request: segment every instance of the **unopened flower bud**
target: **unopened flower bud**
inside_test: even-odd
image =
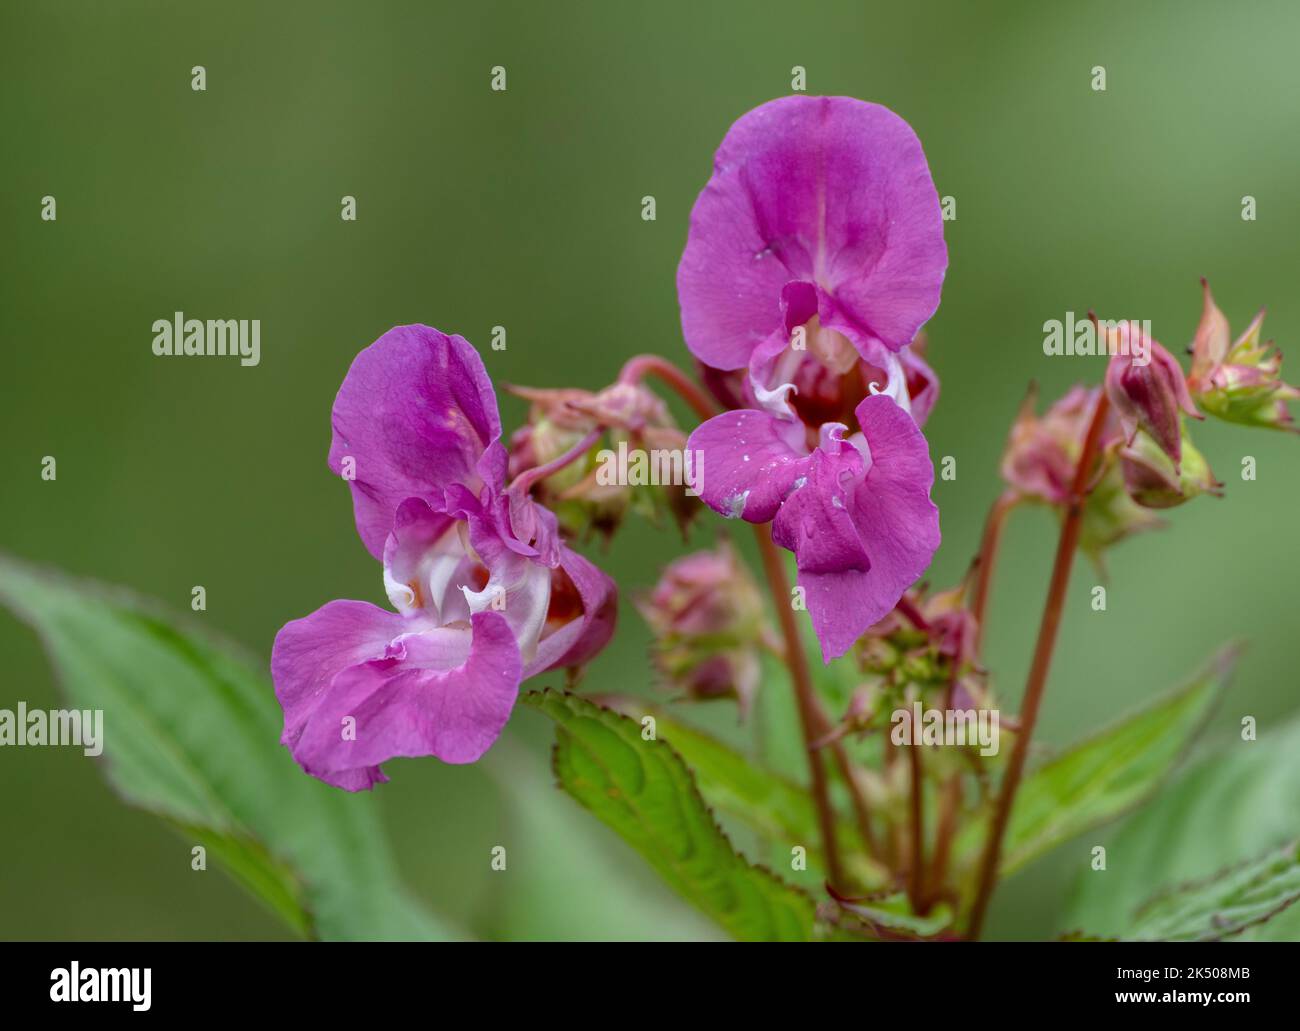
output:
[[[516,476],[529,469],[547,464],[578,444],[586,434],[602,426],[615,431],[644,427],[649,421],[668,414],[661,401],[642,387],[617,384],[597,394],[584,390],[511,387],[511,392],[531,402],[528,422],[511,437],[510,476]],[[536,498],[554,511],[565,531],[572,536],[584,536],[593,531],[608,539],[617,530],[632,503],[632,491],[626,483],[598,483],[598,463],[595,451],[532,486]]]
[[[642,384],[617,382],[599,392],[570,402],[573,408],[591,418],[595,423],[636,433],[650,427],[670,427],[674,424],[665,402]]]
[[[576,407],[577,403],[591,398],[590,392],[574,389],[543,389],[509,386],[509,392],[531,402],[527,422],[511,436],[509,476],[513,478],[528,469],[544,465],[556,459],[578,443],[598,423]],[[543,482],[549,492],[554,493],[581,479],[583,474],[581,462],[559,473],[552,483]]]
[[[1157,342],[1149,337],[1137,322],[1126,321],[1103,329],[1112,356],[1105,377],[1106,393],[1119,419],[1127,441],[1132,444],[1139,430],[1145,431],[1171,459],[1176,469],[1181,461],[1181,430],[1180,413],[1202,419],[1192,401],[1183,372],[1177,360]]]
[[[975,642],[977,626],[973,615],[966,606],[964,585],[928,596],[922,587],[908,591],[895,609],[868,631],[859,644],[858,656],[862,671],[882,676],[897,684],[914,683],[924,686],[946,686],[960,676],[978,668]]]
[[[1079,547],[1099,568],[1104,568],[1103,555],[1108,548],[1134,534],[1163,526],[1163,521],[1132,499],[1126,489],[1124,478],[1117,463],[1112,462],[1104,474],[1089,493],[1083,507]]]
[[[1001,470],[1004,479],[1023,496],[1056,505],[1068,503],[1084,441],[1099,394],[1097,389],[1075,385],[1040,417],[1036,413],[1036,390],[1030,391],[1011,430],[1003,457]],[[1117,436],[1118,429],[1108,421],[1101,443],[1103,448]]]
[[[656,586],[636,604],[654,634],[653,663],[666,684],[697,700],[735,696],[743,719],[759,684],[758,646],[763,633],[763,601],[753,580],[731,546],[724,542],[715,549],[693,553],[673,561],[664,571]]]
[[[1287,404],[1300,398],[1300,391],[1281,380],[1281,352],[1270,342],[1261,344],[1260,339],[1264,311],[1260,311],[1240,337],[1231,345],[1228,321],[1215,304],[1207,281],[1203,280],[1203,311],[1192,346],[1193,357],[1189,386],[1195,401],[1208,412],[1224,421],[1296,432]]]
[[[1133,441],[1118,450],[1126,491],[1142,507],[1159,509],[1174,507],[1202,493],[1221,495],[1222,484],[1216,481],[1203,455],[1192,443],[1183,427],[1181,445],[1182,463],[1177,467],[1162,447],[1147,433],[1139,431]]]

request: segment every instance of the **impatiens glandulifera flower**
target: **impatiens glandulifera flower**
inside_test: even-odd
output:
[[[757,347],[776,338],[780,351],[796,326],[807,326],[807,346],[828,368],[844,374],[857,355],[871,362],[877,346],[895,355],[909,344],[937,307],[947,261],[939,202],[920,142],[907,123],[886,108],[850,98],[795,95],[766,103],[733,124],[716,154],[713,175],[693,208],[688,241],[677,274],[683,329],[689,348],[705,365],[724,370],[748,367]]]
[[[1260,335],[1264,311],[1259,312],[1242,335],[1232,345],[1227,319],[1215,304],[1207,281],[1203,280],[1203,310],[1192,347],[1192,367],[1188,385],[1196,402],[1208,412],[1223,420],[1240,424],[1295,431],[1287,403],[1300,398],[1300,390],[1281,381],[1282,353],[1270,342],[1260,344]]]
[[[1116,325],[1103,327],[1104,339],[1112,355],[1105,376],[1105,390],[1130,445],[1140,429],[1146,432],[1172,461],[1175,471],[1180,465],[1183,435],[1181,414],[1202,419],[1191,399],[1183,372],[1177,360],[1157,342],[1147,336],[1139,323],[1124,321]],[[1145,363],[1139,363],[1138,355],[1146,357]]]
[[[511,713],[521,680],[549,669],[581,665],[605,645],[613,631],[617,597],[611,580],[561,541],[554,516],[526,492],[504,486],[507,464],[495,394],[480,358],[469,342],[423,325],[393,328],[356,357],[335,399],[329,467],[350,483],[358,532],[370,553],[383,563],[385,588],[396,613],[359,601],[335,601],[281,629],[275,641],[271,664],[276,693],[286,715],[282,741],[307,773],[346,790],[364,790],[386,779],[379,765],[393,757],[433,755],[449,763],[474,762],[493,744]]]
[[[929,497],[934,475],[925,439],[908,414],[886,395],[863,399],[855,412],[853,429],[840,423],[823,424],[817,445],[809,448],[803,423],[766,412],[746,410],[723,413],[694,430],[687,446],[704,454],[703,501],[721,514],[757,523],[772,522],[772,540],[795,554],[799,583],[826,661],[844,654],[867,628],[891,610],[904,590],[924,573],[939,543],[938,511]]]
[[[918,354],[906,350],[937,306],[947,260],[939,202],[920,143],[908,125],[888,109],[849,98],[792,96],[765,104],[741,118],[729,131],[716,156],[713,176],[696,202],[677,278],[684,336],[714,394],[733,410],[708,421],[692,433],[688,447],[703,454],[703,500],[722,515],[773,524],[773,540],[795,553],[800,584],[826,661],[843,654],[863,632],[890,611],[904,590],[923,573],[939,543],[938,511],[928,498],[934,471],[919,427],[937,394],[937,380]]]
[[[652,661],[667,686],[683,691],[687,697],[698,700],[726,697],[736,697],[742,719],[747,714],[760,680],[758,649],[764,631],[762,598],[747,569],[727,542],[714,549],[690,554],[669,563],[654,588],[636,604],[654,634]]]

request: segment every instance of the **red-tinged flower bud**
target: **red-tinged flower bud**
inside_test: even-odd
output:
[[[962,676],[978,670],[976,647],[977,626],[973,615],[965,604],[965,586],[927,595],[923,587],[908,591],[895,609],[868,630],[860,642],[857,654],[861,670],[883,676],[887,682],[902,686],[909,682],[932,687],[946,687]]]
[[[618,382],[594,394],[571,400],[569,405],[578,412],[587,416],[595,423],[636,433],[654,427],[674,427],[674,423],[666,405],[658,396],[641,384]]]
[[[510,476],[550,462],[577,445],[585,435],[598,428],[608,429],[610,448],[644,449],[652,454],[680,451],[685,466],[685,434],[676,428],[665,402],[641,384],[618,382],[596,393],[574,389],[537,389],[511,386],[511,392],[532,402],[528,423],[512,436]],[[639,491],[634,484],[601,476],[601,454],[595,448],[588,455],[532,486],[534,495],[555,512],[567,534],[584,537],[590,530],[609,538],[616,531],[630,507],[655,520],[666,510],[683,531],[700,506],[695,497],[687,495],[687,483],[662,483]]]
[[[509,386],[510,393],[531,402],[527,422],[511,436],[509,475],[513,478],[528,469],[544,465],[559,457],[579,442],[598,423],[576,405],[593,397],[590,392],[576,389],[543,389]],[[582,478],[583,473],[579,465],[562,471],[562,482],[550,485],[552,492]]]
[[[977,656],[976,650],[977,626],[974,616],[965,603],[965,586],[959,586],[947,591],[935,593],[926,599],[920,610],[930,625],[932,639],[938,653],[959,669],[966,669],[975,664]]]
[[[1176,469],[1181,461],[1181,445],[1180,412],[1198,419],[1203,418],[1193,404],[1182,369],[1176,359],[1157,342],[1149,337],[1139,323],[1126,321],[1116,325],[1103,325],[1103,334],[1112,355],[1105,377],[1106,393],[1119,419],[1128,442],[1132,443],[1139,430],[1145,430],[1172,460]]]
[[[758,646],[764,632],[762,599],[752,578],[732,547],[724,542],[715,549],[693,553],[671,562],[654,588],[635,603],[654,634],[653,664],[667,685],[696,700],[724,697],[736,697],[743,718],[748,710],[759,682]]]
[[[1203,311],[1192,346],[1192,366],[1188,384],[1197,403],[1212,415],[1229,422],[1297,432],[1287,403],[1300,398],[1300,391],[1281,380],[1282,353],[1270,342],[1261,344],[1260,337],[1264,312],[1260,311],[1240,337],[1230,345],[1229,322],[1214,302],[1207,280],[1203,280]]]
[[[1021,495],[1056,505],[1068,503],[1082,448],[1099,394],[1097,389],[1075,385],[1040,417],[1036,413],[1036,390],[1031,389],[1011,430],[1002,460],[1001,475]],[[1118,427],[1109,419],[1103,431],[1101,447],[1107,446],[1118,435]]]
[[[1203,455],[1192,443],[1182,427],[1182,463],[1177,467],[1162,447],[1145,432],[1140,431],[1131,443],[1120,448],[1119,455],[1125,486],[1130,496],[1142,507],[1159,509],[1174,507],[1200,494],[1207,493],[1222,497],[1222,484],[1216,481]]]
[[[1161,527],[1165,522],[1129,497],[1118,463],[1111,463],[1104,474],[1089,493],[1083,508],[1079,546],[1098,568],[1104,569],[1103,555],[1107,549],[1134,534]]]

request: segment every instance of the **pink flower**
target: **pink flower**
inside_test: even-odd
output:
[[[928,497],[934,472],[919,425],[933,404],[938,379],[909,347],[937,305],[947,260],[939,203],[920,143],[906,122],[883,107],[847,98],[793,96],[767,103],[741,118],[729,131],[715,158],[714,174],[697,201],[677,278],[684,334],[713,391],[735,408],[697,427],[687,446],[703,454],[702,500],[724,515],[773,524],[773,539],[796,555],[798,577],[826,661],[844,653],[863,632],[889,612],[906,589],[925,571],[940,540],[937,510]]]
[[[347,790],[364,790],[386,779],[379,765],[393,757],[434,755],[449,763],[474,762],[494,743],[512,711],[521,680],[552,668],[582,664],[602,648],[612,634],[616,607],[613,581],[561,542],[553,515],[526,494],[504,487],[507,460],[494,391],[478,354],[466,340],[420,325],[394,328],[357,356],[335,400],[329,466],[350,483],[358,532],[370,553],[383,562],[385,587],[396,613],[359,601],[334,601],[281,629],[272,652],[272,674],[285,717],[282,741],[307,773]]]

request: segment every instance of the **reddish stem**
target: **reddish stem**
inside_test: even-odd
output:
[[[928,621],[917,607],[904,593],[895,605],[898,610],[918,631],[927,632],[931,629]]]
[[[908,748],[910,767],[911,793],[909,877],[909,893],[914,911],[925,913],[924,810],[924,800],[921,746],[918,739],[920,727],[913,727],[913,741]]]
[[[955,772],[946,780],[940,802],[926,903],[942,897],[945,887],[951,850],[951,843],[962,801],[962,781],[960,772]]]
[[[1019,499],[1013,491],[1008,490],[1001,495],[991,507],[987,516],[979,554],[976,561],[976,577],[971,610],[976,623],[974,644],[976,655],[980,653],[983,643],[986,609],[991,587],[992,578],[1006,517]]]
[[[644,354],[633,357],[623,366],[618,378],[619,383],[635,384],[648,375],[654,376],[671,387],[692,409],[703,420],[711,419],[717,412],[717,407],[709,396],[685,373],[676,366],[657,355]]]
[[[856,779],[855,770],[841,741],[836,740],[830,744],[831,751],[842,778],[849,789],[859,833],[869,853],[874,857],[878,857],[880,853],[879,843],[875,835],[869,808],[864,794]]]
[[[833,880],[840,880],[839,859],[835,841],[834,820],[825,783],[825,773],[819,751],[810,741],[830,733],[831,725],[814,692],[789,600],[789,590],[780,558],[765,527],[755,526],[754,530],[772,589],[784,639],[785,660],[794,682],[804,734],[829,870]],[[647,376],[654,376],[672,388],[703,421],[718,413],[714,402],[684,371],[656,354],[641,354],[626,362],[618,377],[619,382],[635,384]],[[867,848],[874,856],[879,851],[866,799],[855,777],[852,764],[842,743],[834,740],[829,747],[850,794],[859,831]]]
[[[976,940],[979,936],[996,883],[1003,839],[1021,777],[1049,671],[1080,531],[1087,489],[1108,409],[1105,392],[1099,391],[1089,427],[1075,472],[1070,500],[1062,527],[1036,646],[1019,718],[1020,725],[996,802],[993,821],[982,857],[977,890],[968,928],[968,937]]]
[[[790,592],[781,557],[766,525],[754,525],[754,531],[766,577],[770,587],[784,643],[785,659],[791,675],[810,771],[812,794],[816,808],[828,876],[833,887],[845,884],[837,843],[834,812],[830,800],[823,755],[813,744],[820,735],[818,705],[790,600]]]

